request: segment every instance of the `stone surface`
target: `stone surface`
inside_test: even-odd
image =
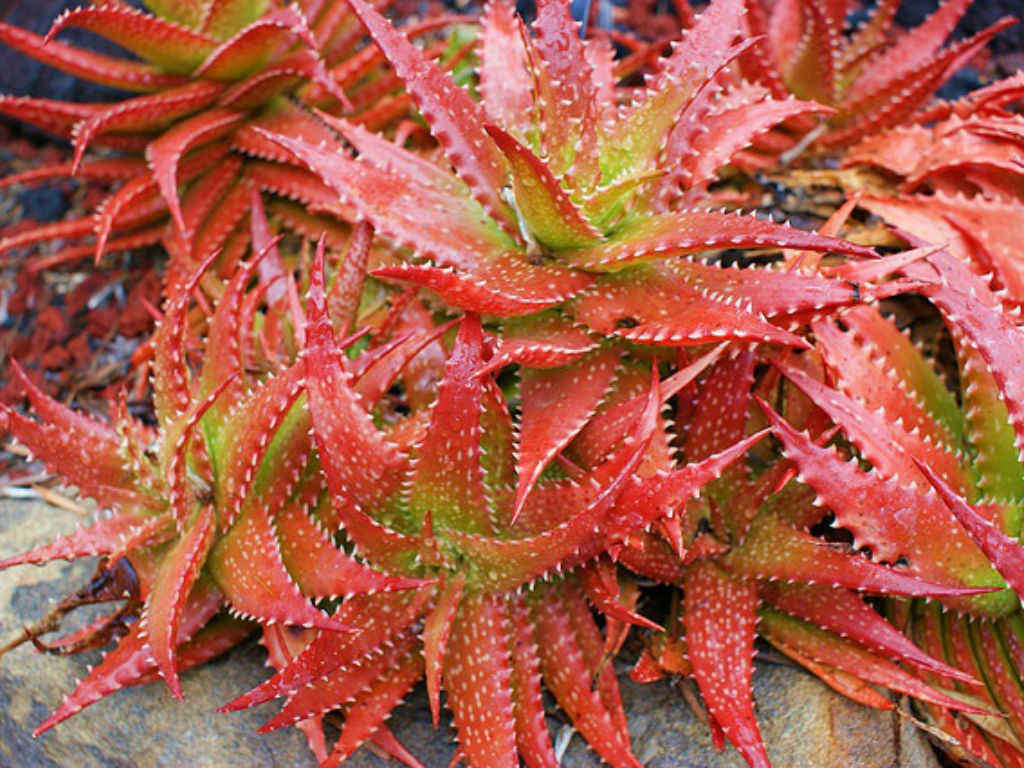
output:
[[[266,678],[263,649],[252,641],[227,655],[183,676],[185,703],[176,702],[160,683],[123,690],[87,709],[34,741],[30,732],[100,657],[97,652],[74,657],[47,656],[23,645],[0,660],[0,768],[120,768],[170,766],[217,768],[224,766],[312,768],[315,764],[299,732],[292,728],[261,736],[255,729],[275,711],[273,703],[247,712],[217,715],[216,707]],[[762,730],[775,768],[938,768],[924,738],[894,715],[865,709],[835,694],[801,669],[760,663],[755,676],[755,696]],[[636,752],[649,768],[742,768],[743,762],[731,748],[715,753],[707,729],[687,708],[677,691],[666,682],[640,687],[623,678],[623,688]],[[59,598],[85,581],[92,574],[93,562],[57,563],[41,567],[23,566],[0,572],[0,639],[44,614],[49,600]],[[48,541],[83,521],[79,515],[39,503],[0,499],[0,559]],[[425,695],[418,688],[391,722],[396,735],[430,768],[445,768],[454,752],[453,734],[447,722],[437,734],[430,725]],[[562,764],[570,768],[596,768],[599,762],[576,734],[571,739]],[[393,764],[362,749],[346,764],[356,768],[381,768]],[[566,726],[555,716],[548,721],[557,739]]]

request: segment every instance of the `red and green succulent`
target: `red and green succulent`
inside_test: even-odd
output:
[[[880,0],[857,28],[847,34],[847,17],[858,5],[848,0],[781,0],[771,3],[760,0],[746,0],[748,33],[758,37],[750,52],[740,60],[744,73],[779,97],[791,93],[835,108],[816,133],[815,144],[821,148],[843,147],[900,124],[928,118],[926,106],[937,90],[986,46],[996,34],[1016,22],[1011,16],[1002,18],[974,36],[942,47],[974,0],[945,0],[929,18],[913,30],[898,30],[893,22],[903,0]]]
[[[297,725],[322,766],[338,765],[366,741],[407,765],[419,765],[385,725],[394,707],[423,679],[436,724],[445,690],[465,764],[477,767],[559,764],[543,715],[542,685],[607,764],[637,767],[613,664],[631,625],[648,633],[633,676],[692,675],[702,695],[716,745],[731,741],[751,766],[768,766],[750,691],[758,635],[836,689],[868,706],[892,708],[881,688],[911,696],[962,749],[999,765],[1020,763],[1023,716],[1020,529],[1023,498],[1024,393],[1015,228],[1020,225],[1019,76],[949,105],[923,103],[1006,22],[943,50],[942,44],[969,2],[948,0],[926,24],[889,42],[895,3],[884,1],[849,39],[842,32],[848,4],[781,1],[714,0],[689,26],[665,57],[655,47],[618,61],[607,37],[582,38],[565,1],[540,0],[531,30],[503,3],[488,5],[475,43],[460,34],[422,50],[409,37],[447,25],[449,17],[398,29],[366,2],[152,2],[147,13],[108,2],[64,14],[45,39],[0,25],[0,39],[54,66],[144,95],[101,106],[6,98],[0,108],[72,140],[73,162],[8,179],[25,184],[66,174],[121,184],[93,218],[58,224],[0,243],[7,250],[54,238],[97,238],[47,258],[44,264],[159,240],[170,254],[159,326],[139,356],[151,370],[154,428],[114,404],[107,423],[45,396],[15,364],[38,419],[1,405],[5,429],[110,515],[0,566],[99,555],[98,576],[17,639],[64,652],[117,643],[37,731],[41,732],[119,688],[160,678],[180,697],[180,674],[259,631],[276,674],[222,709],[285,700],[264,730]],[[724,175],[773,159],[821,121],[811,140],[822,154],[861,140],[830,178],[882,167],[885,192],[851,199],[816,233],[716,208],[733,197]],[[953,388],[872,303],[915,292],[943,317],[957,353],[959,384]],[[836,237],[856,206],[900,228],[884,242],[913,246],[888,256]],[[70,25],[101,33],[144,61],[106,59],[50,39]],[[665,626],[640,614],[638,575],[675,588]],[[80,604],[112,603],[97,621],[48,645],[40,637]],[[323,717],[340,710],[340,738],[328,748]],[[298,231],[301,243],[281,249],[273,227]],[[87,160],[87,149],[104,145],[120,154]],[[886,597],[888,621],[863,595]]]
[[[192,0],[150,3],[150,13],[118,3],[103,3],[64,12],[43,37],[0,23],[0,41],[50,65],[86,79],[142,95],[108,103],[74,103],[27,97],[0,97],[0,112],[70,140],[74,150],[72,161],[34,169],[5,179],[3,184],[30,184],[67,177],[118,185],[117,189],[86,216],[28,230],[0,241],[1,252],[49,241],[83,241],[36,260],[35,269],[81,258],[162,242],[172,257],[169,279],[183,280],[209,254],[223,249],[220,272],[229,275],[249,242],[245,222],[254,190],[273,193],[279,200],[274,209],[295,230],[315,240],[325,229],[340,238],[335,223],[311,216],[302,208],[323,200],[326,190],[257,131],[276,130],[317,142],[332,141],[331,134],[310,114],[309,105],[350,111],[360,119],[398,121],[408,113],[407,101],[380,65],[380,56],[357,55],[354,47],[363,33],[345,4],[311,0],[290,4],[277,1]],[[64,44],[55,38],[66,28],[85,29],[118,44],[136,57],[113,58]],[[405,32],[420,35],[450,22],[446,16],[413,26]],[[90,148],[107,151],[87,160]]]

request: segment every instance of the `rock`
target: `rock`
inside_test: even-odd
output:
[[[261,736],[255,729],[276,710],[272,703],[254,710],[222,715],[215,713],[216,707],[265,679],[264,652],[253,640],[219,659],[183,675],[185,703],[175,701],[161,683],[121,690],[34,740],[30,733],[100,657],[99,652],[72,657],[41,655],[24,645],[0,659],[0,768],[49,768],[72,765],[82,768],[152,768],[175,765],[210,768],[226,766],[312,768],[315,763],[300,733],[293,727]],[[793,667],[759,664],[754,680],[760,726],[776,768],[937,768],[937,763],[919,732],[901,726],[894,714],[869,710],[837,695],[808,674]],[[636,752],[649,768],[742,768],[743,762],[733,749],[716,754],[707,729],[690,711],[671,684],[636,685],[623,676],[622,686]],[[49,599],[57,599],[86,581],[93,571],[93,561],[57,562],[42,567],[20,566],[0,573],[0,639],[45,614]],[[32,501],[0,501],[0,559],[49,541],[84,521],[74,513]],[[402,742],[430,768],[445,768],[455,750],[449,720],[438,733],[432,729],[425,694],[420,686],[392,719],[391,727]],[[562,764],[572,768],[597,768],[600,763],[578,735],[572,736]],[[396,765],[363,749],[345,764],[354,768],[382,768]],[[554,736],[569,733],[559,717],[548,719]]]

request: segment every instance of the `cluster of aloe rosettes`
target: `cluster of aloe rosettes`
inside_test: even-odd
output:
[[[409,765],[418,764],[386,727],[389,713],[423,679],[436,723],[445,690],[465,763],[474,766],[557,766],[541,697],[546,686],[596,752],[612,766],[637,766],[612,663],[632,625],[647,634],[634,676],[692,675],[702,693],[715,743],[732,742],[752,766],[768,765],[750,687],[758,634],[836,688],[870,706],[892,707],[885,688],[922,701],[936,723],[980,755],[983,742],[1012,763],[1017,732],[996,728],[998,710],[1020,720],[1014,665],[1019,644],[1018,547],[997,532],[1016,535],[1024,416],[1020,332],[1004,304],[961,257],[903,235],[919,248],[886,256],[839,238],[849,204],[815,233],[712,207],[730,198],[716,183],[723,165],[764,164],[831,111],[817,102],[772,98],[775,80],[743,81],[763,44],[743,34],[758,23],[754,0],[714,0],[666,56],[616,58],[606,38],[581,39],[564,1],[541,0],[531,33],[505,4],[485,8],[476,45],[459,37],[423,50],[363,0],[277,5],[197,0],[159,5],[159,17],[104,4],[61,19],[106,34],[150,61],[109,70],[157,95],[85,111],[51,103],[9,102],[20,115],[72,133],[76,168],[43,170],[28,180],[76,169],[94,139],[147,155],[95,161],[125,182],[103,207],[92,252],[146,210],[170,256],[159,328],[139,356],[151,370],[155,430],[113,404],[109,423],[74,412],[24,382],[38,419],[5,408],[6,428],[57,473],[115,514],[1,565],[100,555],[102,572],[129,591],[98,589],[81,600],[119,600],[107,615],[49,646],[70,651],[117,642],[39,732],[121,687],[160,678],[180,697],[179,674],[258,631],[277,673],[225,709],[285,699],[266,729],[299,726],[321,765],[336,765],[367,741]],[[961,357],[964,409],[871,303],[910,291],[928,298],[949,323]],[[889,2],[829,74],[840,113],[815,134],[824,148],[903,118],[882,98],[880,119],[863,122],[842,89],[879,76],[859,63],[882,45]],[[900,74],[936,85],[986,37],[936,53],[962,3],[951,5],[892,50],[917,50],[921,65]],[[83,74],[100,72],[99,59],[1,28],[33,55]],[[669,618],[641,615],[636,575],[679,587]],[[830,51],[839,22],[798,4],[801,37]],[[893,601],[893,614],[915,646],[861,596],[935,599],[929,607]],[[782,68],[784,84],[802,95],[806,72],[799,60]],[[936,604],[986,621],[969,627],[935,612]],[[342,732],[329,747],[322,720],[339,710]],[[78,603],[66,600],[36,627],[50,629]],[[649,66],[644,87],[620,85],[621,77]],[[265,207],[260,189],[302,201]],[[742,248],[748,267],[726,266],[723,258]],[[274,228],[300,233],[284,247]],[[479,71],[466,89],[467,61]]]

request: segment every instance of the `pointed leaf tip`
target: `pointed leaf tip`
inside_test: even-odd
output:
[[[983,517],[948,485],[933,469],[916,457],[912,457],[914,462],[929,481],[947,506],[990,560],[998,572],[1004,577],[1011,588],[1019,595],[1024,595],[1024,550],[1018,541],[1008,536]]]

